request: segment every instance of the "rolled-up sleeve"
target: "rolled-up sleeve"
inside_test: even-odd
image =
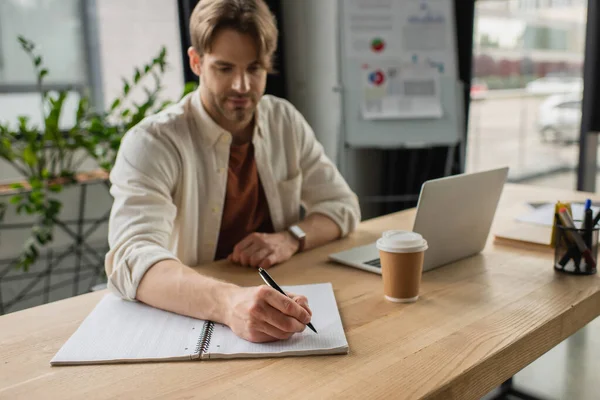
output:
[[[168,140],[141,128],[135,128],[126,134],[122,141],[116,161],[110,175],[111,185],[111,194],[114,199],[109,222],[109,243],[110,249],[105,260],[105,268],[108,279],[108,286],[111,291],[125,299],[135,300],[138,286],[146,271],[159,261],[177,258],[168,248],[177,210],[172,197],[179,169],[177,152],[173,144]]]
[[[318,213],[325,215],[334,221],[339,226],[343,237],[354,231],[361,218],[359,203],[356,195],[350,188],[336,167],[326,155],[322,145],[317,141],[312,129],[300,112],[296,110],[294,114],[296,134],[300,151],[300,165],[302,172],[302,180],[301,199],[308,215]]]

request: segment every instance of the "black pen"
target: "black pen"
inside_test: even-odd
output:
[[[598,211],[598,212],[594,218],[592,222],[592,228],[593,228],[597,225],[600,220],[600,211]]]
[[[261,277],[265,282],[266,284],[279,292],[287,297],[289,297],[277,284],[267,272],[267,271],[259,267],[258,271]],[[306,325],[316,333],[318,333],[312,324],[310,322]]]

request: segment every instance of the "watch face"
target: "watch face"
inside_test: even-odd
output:
[[[305,232],[299,227],[296,225],[294,225],[290,227],[289,230],[297,239],[301,239],[301,238],[305,237]]]

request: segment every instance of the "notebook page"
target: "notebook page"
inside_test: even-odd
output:
[[[119,362],[136,362],[152,360],[165,360],[197,358],[196,346],[202,331],[204,321],[160,310],[138,302],[125,301],[112,294],[106,294],[77,330],[62,347],[51,361],[51,365],[72,364],[85,364]]]
[[[290,339],[270,343],[256,344],[239,338],[226,326],[219,324],[215,324],[214,330],[207,353],[201,358],[270,357],[296,355],[333,354],[348,353],[348,346],[331,283],[281,287],[285,291],[306,296],[313,313],[312,322],[318,334],[307,328],[301,333],[293,335]]]
[[[538,207],[527,213],[516,218],[517,221],[530,223],[539,225],[552,226],[554,222],[554,218],[555,204],[549,203]],[[572,218],[576,221],[584,221],[585,207],[583,203],[571,203]],[[592,206],[593,215],[596,215],[600,208],[595,206]]]

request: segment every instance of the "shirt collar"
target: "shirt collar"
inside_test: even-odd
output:
[[[191,94],[191,101],[192,109],[195,121],[199,129],[201,134],[207,141],[210,146],[214,146],[219,140],[226,140],[231,144],[232,134],[216,123],[208,113],[201,102],[199,89]],[[260,100],[255,113],[255,126],[254,130],[253,141],[259,137],[264,137],[265,131],[264,116],[264,112],[260,111],[262,102]]]

